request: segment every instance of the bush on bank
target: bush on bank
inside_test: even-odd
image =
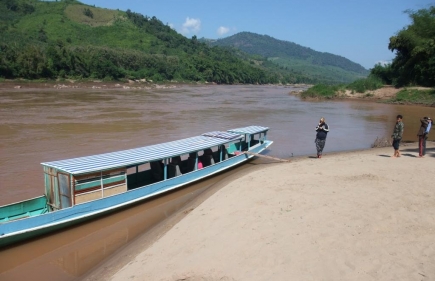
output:
[[[387,101],[393,103],[414,104],[431,105],[435,105],[435,89],[426,90],[414,89],[404,89],[402,90],[395,95],[397,96]]]
[[[345,86],[343,85],[332,85],[318,84],[314,86],[301,93],[301,98],[317,98],[330,99],[336,97],[339,92],[345,90]]]
[[[384,83],[383,82],[380,78],[372,76],[368,76],[370,77],[363,79],[359,79],[351,83],[346,86],[346,89],[354,91],[358,93],[363,93],[367,91],[374,90],[378,89],[383,87]]]
[[[331,85],[319,84],[312,87],[302,93],[301,96],[303,98],[320,98],[320,99],[324,98],[328,99],[340,96],[340,92],[344,92],[345,90],[349,90],[353,93],[355,92],[359,93],[363,93],[367,91],[374,90],[384,87],[383,86],[382,80],[376,77],[370,76],[368,78],[362,79],[357,80],[347,85],[339,84],[341,85]]]

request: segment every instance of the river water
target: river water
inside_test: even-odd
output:
[[[418,128],[420,115],[435,116],[435,108],[391,105],[360,101],[337,101],[307,102],[289,94],[291,87],[266,86],[183,86],[178,88],[147,91],[122,91],[70,90],[6,91],[0,92],[0,193],[0,205],[40,195],[42,191],[43,181],[41,162],[57,160],[138,147],[188,137],[215,130],[222,130],[251,125],[260,125],[270,127],[269,138],[275,141],[268,153],[273,156],[285,158],[292,156],[314,154],[315,127],[320,117],[325,117],[331,129],[326,143],[325,154],[329,152],[369,148],[376,138],[391,135],[395,117],[399,113],[404,115],[405,131],[405,140],[414,141]]]
[[[295,88],[280,86],[211,86],[181,86],[170,89],[138,90],[98,90],[70,89],[4,90],[0,91],[0,205],[41,195],[43,191],[43,176],[41,162],[58,160],[139,147],[194,136],[205,132],[254,125],[266,126],[270,128],[268,136],[274,143],[266,154],[282,158],[289,158],[293,156],[315,155],[315,127],[320,117],[325,117],[330,129],[324,153],[369,148],[376,138],[391,135],[396,115],[403,114],[405,127],[404,141],[415,141],[420,118],[424,116],[435,116],[435,108],[415,106],[393,105],[356,100],[324,101],[318,102],[304,101],[288,93]],[[190,187],[176,199],[165,199],[165,203],[153,211],[138,206],[137,214],[133,211],[125,212],[117,222],[114,216],[105,219],[111,222],[104,226],[94,226],[92,233],[98,229],[107,229],[85,242],[91,223],[69,231],[66,237],[55,236],[63,242],[53,247],[53,237],[47,240],[43,239],[7,250],[9,263],[0,267],[0,276],[14,278],[26,272],[31,272],[36,265],[41,269],[41,262],[36,262],[37,256],[44,256],[44,266],[53,266],[61,272],[57,280],[73,280],[87,271],[138,235],[177,209],[214,182]],[[126,224],[131,221],[129,226],[123,227],[123,233],[115,233],[113,239],[105,242],[100,236],[108,237],[107,233],[112,233],[117,224]],[[80,246],[88,250],[99,241],[92,254],[84,253],[88,260],[80,258]],[[137,219],[151,221],[150,225],[138,227],[134,223]],[[39,255],[10,259],[30,250]],[[56,258],[50,256],[46,249],[49,244],[51,253],[57,251]],[[69,244],[64,240],[81,241]],[[149,219],[157,213],[161,214],[155,219]],[[71,238],[73,232],[79,233],[77,237]],[[75,268],[69,268],[73,259]],[[21,264],[26,264],[27,268],[21,268]],[[214,181],[221,180],[224,175]]]

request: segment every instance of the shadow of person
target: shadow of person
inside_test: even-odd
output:
[[[381,154],[377,156],[384,157],[390,157],[388,158],[392,157],[389,155]]]
[[[401,152],[412,152],[419,153],[419,148],[409,148],[405,149],[401,149]],[[426,148],[426,153],[433,152],[435,151],[435,148]]]
[[[417,148],[410,148],[406,149],[401,149],[401,152],[413,152],[418,153],[419,151],[419,149]]]
[[[413,158],[418,157],[416,155],[408,153],[402,153],[401,155],[409,157],[415,157]]]

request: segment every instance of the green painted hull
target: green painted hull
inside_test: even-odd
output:
[[[48,212],[47,200],[45,196],[38,197],[23,201],[3,206],[0,207],[0,223],[4,223],[15,220],[22,219],[43,214]]]

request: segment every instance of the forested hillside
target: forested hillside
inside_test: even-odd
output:
[[[204,81],[229,84],[238,83],[314,83],[319,81],[296,71],[290,71],[262,59],[244,55],[236,55],[231,51],[218,47],[211,47],[199,41],[195,36],[190,39],[179,34],[156,18],[142,15],[129,10],[123,11],[105,9],[86,5],[74,0],[54,1],[20,0],[1,0],[0,5],[0,78],[53,79],[63,78],[116,80],[121,79],[150,79],[156,81]]]
[[[337,55],[315,51],[309,48],[291,42],[279,40],[266,35],[261,35],[248,32],[242,32],[229,37],[217,40],[212,40],[208,41],[211,46],[224,46],[237,48],[244,52],[251,54],[259,55],[268,59],[289,70],[293,70],[313,78],[322,82],[350,82],[363,77],[367,76],[368,72],[364,67],[345,58]]]

